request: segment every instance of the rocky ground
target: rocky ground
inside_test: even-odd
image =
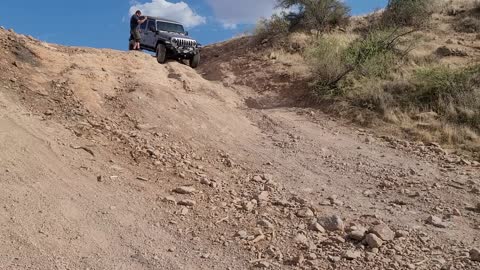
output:
[[[252,101],[263,97],[250,84],[236,82],[234,73],[206,79],[185,65],[173,61],[163,66],[156,63],[154,58],[143,53],[66,47],[49,44],[6,30],[0,30],[0,189],[0,244],[0,268],[5,269],[388,269],[480,269],[480,199],[479,164],[453,155],[436,144],[426,145],[379,136],[309,109],[274,106],[250,106]]]

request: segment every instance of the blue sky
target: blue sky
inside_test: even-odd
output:
[[[126,49],[129,33],[129,12],[137,8],[144,10],[144,14],[148,12],[182,21],[186,24],[191,36],[196,37],[203,45],[227,39],[253,29],[255,21],[262,17],[269,16],[272,12],[275,0],[137,0],[9,0],[4,0],[0,5],[0,25],[8,28],[12,28],[19,33],[28,34],[45,41],[59,44],[103,48]],[[352,14],[363,14],[385,6],[387,0],[345,0],[352,8]]]

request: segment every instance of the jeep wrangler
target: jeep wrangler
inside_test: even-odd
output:
[[[200,59],[200,44],[194,39],[190,38],[181,23],[156,17],[147,16],[147,20],[141,25],[139,30],[141,38],[140,47],[142,49],[156,53],[157,61],[162,64],[165,63],[168,58],[172,58],[180,60],[188,60],[191,67],[195,68],[199,65]],[[129,45],[129,50],[133,50],[134,41],[132,36],[130,36]]]

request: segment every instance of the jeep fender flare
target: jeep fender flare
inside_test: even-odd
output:
[[[160,39],[158,40],[157,41],[155,45],[155,48],[157,48],[159,44],[167,45],[166,44],[166,40]]]

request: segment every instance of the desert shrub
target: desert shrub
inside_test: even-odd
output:
[[[360,75],[368,77],[385,77],[389,72],[395,61],[395,52],[389,43],[391,40],[392,33],[387,31],[375,31],[369,33],[364,37],[356,40],[348,47],[345,53],[345,62],[347,66],[354,67],[359,74]]]
[[[318,39],[313,46],[308,49],[305,56],[313,71],[317,87],[327,86],[341,76],[346,71],[346,67],[344,61],[344,56],[345,50],[348,45],[338,38],[333,36],[327,36]],[[324,92],[329,89],[322,89],[324,90],[319,92]]]
[[[318,30],[320,32],[324,32],[336,27],[341,27],[348,24],[350,16],[350,9],[343,1],[337,0],[278,0],[278,5],[283,8],[294,8],[298,10],[298,12],[293,12],[289,15],[289,19],[297,26]]]
[[[321,37],[316,45],[311,49],[308,57],[312,66],[316,79],[314,95],[341,95],[350,90],[353,84],[352,80],[360,80],[363,78],[369,78],[374,79],[387,77],[398,60],[400,55],[397,46],[400,42],[403,34],[396,31],[374,31],[358,38],[347,45],[339,44],[338,40]]]
[[[286,19],[285,14],[274,14],[271,18],[267,19],[261,19],[257,24],[253,35],[255,38],[255,40],[260,42],[268,38],[275,37],[288,34],[290,25],[288,20]]]
[[[464,68],[453,70],[446,67],[441,67],[418,70],[411,81],[415,87],[415,91],[408,93],[402,97],[404,107],[413,105],[424,110],[433,111],[437,112],[450,122],[457,124],[464,124],[472,127],[476,129],[480,129],[480,64],[472,67]]]
[[[455,26],[455,30],[459,32],[468,33],[475,33],[480,32],[480,19],[474,17],[468,16],[458,21]]]
[[[388,4],[382,16],[382,24],[390,27],[407,26],[420,27],[424,25],[429,19],[431,15],[432,0],[389,0]]]

